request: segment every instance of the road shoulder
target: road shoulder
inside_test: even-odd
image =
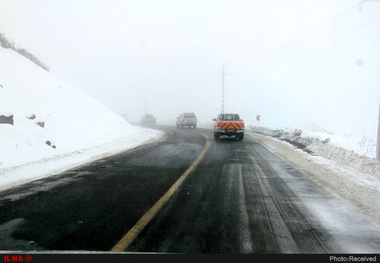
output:
[[[372,184],[357,179],[362,177],[365,178],[365,175],[357,174],[353,171],[350,171],[344,167],[340,167],[331,161],[319,156],[313,156],[290,144],[268,136],[251,132],[245,132],[253,139],[269,149],[273,152],[292,165],[311,180],[330,193],[334,196],[354,206],[358,209],[372,222],[380,226],[380,191],[376,184]]]

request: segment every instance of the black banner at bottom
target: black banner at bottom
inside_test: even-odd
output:
[[[155,259],[160,257],[160,259],[168,261],[172,260],[178,263],[178,260],[220,260],[239,260],[239,263],[276,260],[278,262],[291,260],[293,262],[304,262],[307,260],[313,260],[319,262],[356,262],[360,263],[365,262],[377,262],[378,258],[378,254],[182,254],[160,253],[113,253],[93,252],[95,253],[69,252],[29,253],[4,253],[0,254],[0,263],[21,262],[35,263],[56,262],[77,262],[90,261],[92,260],[102,262],[133,262],[134,260],[149,259]]]

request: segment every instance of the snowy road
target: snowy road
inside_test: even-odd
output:
[[[0,193],[0,250],[75,251],[109,251],[179,253],[231,253],[236,254],[265,253],[378,253],[380,249],[380,230],[353,206],[325,190],[279,156],[247,135],[242,142],[226,138],[218,142],[214,141],[211,130],[197,129],[180,129],[161,127],[169,135],[163,140],[71,170],[59,175],[37,181]],[[167,195],[168,189],[173,186],[174,191]],[[158,207],[155,213],[151,213],[154,207]]]

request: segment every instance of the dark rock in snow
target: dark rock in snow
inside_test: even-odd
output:
[[[14,121],[13,117],[15,116],[11,115],[7,116],[3,115],[0,115],[0,124],[9,124],[14,125]]]
[[[37,115],[33,114],[30,116],[25,118],[32,120],[33,120],[37,117],[35,116]]]
[[[36,124],[43,128],[44,128],[45,122],[37,122]]]

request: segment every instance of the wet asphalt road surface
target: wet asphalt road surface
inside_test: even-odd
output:
[[[82,251],[142,253],[238,254],[319,253],[378,253],[380,249],[380,231],[352,207],[323,190],[279,157],[246,135],[243,141],[237,141],[233,138],[223,138],[219,141],[215,141],[211,130],[201,129],[177,129],[173,127],[155,126],[167,132],[163,139],[114,156],[99,160],[54,176],[0,192],[0,251]]]

